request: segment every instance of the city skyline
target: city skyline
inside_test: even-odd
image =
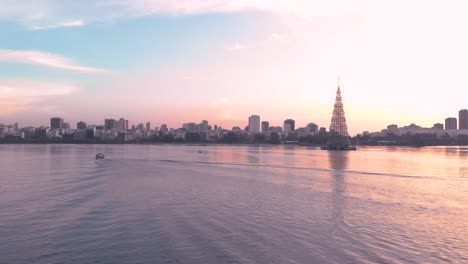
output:
[[[414,122],[427,127],[444,120],[465,107],[468,94],[463,77],[467,70],[468,50],[468,37],[461,34],[468,19],[462,11],[467,5],[462,1],[449,1],[443,4],[429,1],[393,1],[389,3],[362,0],[352,3],[340,0],[329,2],[295,0],[286,2],[254,0],[250,1],[157,1],[140,0],[128,1],[108,0],[104,6],[91,1],[23,1],[20,6],[9,0],[0,0],[0,34],[7,36],[0,45],[0,122],[39,126],[51,116],[61,116],[74,123],[83,120],[96,124],[106,117],[124,115],[129,120],[176,126],[188,121],[208,119],[223,127],[244,126],[246,117],[256,113],[273,125],[281,126],[285,119],[294,118],[297,126],[302,127],[313,121],[328,128],[336,75],[341,74],[349,133],[356,134],[365,130],[376,131],[392,123],[407,124]]]
[[[331,121],[329,125],[319,124],[312,121],[302,126],[296,126],[296,120],[289,118],[279,123],[273,123],[268,120],[262,119],[260,115],[250,115],[247,119],[246,123],[230,127],[224,127],[215,123],[210,123],[208,120],[204,119],[198,124],[193,120],[174,126],[169,126],[166,122],[154,124],[149,121],[136,121],[131,123],[128,119],[122,117],[118,118],[103,118],[103,122],[89,123],[83,119],[75,122],[65,122],[65,118],[57,116],[50,117],[48,125],[44,123],[36,127],[38,128],[63,129],[75,130],[84,129],[91,127],[101,127],[105,130],[117,129],[119,131],[124,131],[133,129],[150,130],[154,129],[158,130],[162,128],[167,129],[184,129],[189,131],[198,126],[211,127],[218,127],[226,131],[239,129],[254,134],[268,132],[293,132],[299,129],[308,128],[313,124],[315,132],[322,128],[326,131],[334,131],[343,136],[354,136],[359,134],[372,132],[379,133],[383,131],[388,132],[400,128],[434,129],[435,130],[448,131],[453,130],[468,131],[468,109],[460,109],[458,112],[458,117],[447,117],[444,121],[435,123],[431,126],[419,126],[417,121],[402,125],[390,124],[381,130],[364,130],[358,133],[351,135],[347,134],[346,129],[347,125],[344,116],[340,87],[338,87],[336,101],[333,110]],[[0,123],[1,126],[14,126],[18,128],[35,127],[30,125],[20,126],[17,121],[11,124]],[[71,125],[76,123],[76,127]],[[419,133],[425,133],[420,131]]]

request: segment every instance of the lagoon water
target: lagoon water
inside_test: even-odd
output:
[[[196,146],[162,145],[0,145],[0,263],[198,263],[202,264],[243,263],[468,263],[468,147],[389,148],[361,148],[355,152],[330,152],[300,146]],[[97,152],[106,153],[106,160],[94,160]]]

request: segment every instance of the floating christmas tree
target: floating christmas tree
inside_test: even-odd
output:
[[[341,136],[348,137],[349,137],[345,114],[342,100],[340,87],[340,83],[338,81],[338,87],[337,91],[336,96],[333,113],[330,127],[330,131],[334,131],[336,133]]]

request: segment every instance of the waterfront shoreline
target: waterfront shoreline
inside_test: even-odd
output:
[[[319,148],[323,145],[316,144],[294,143],[281,143],[277,144],[269,143],[236,143],[214,142],[195,142],[191,143],[187,142],[33,142],[29,141],[21,142],[4,142],[0,141],[0,145],[156,145],[158,146],[163,145],[186,146],[295,146],[310,147]],[[357,147],[384,147],[388,148],[395,147],[408,147],[412,148],[427,147],[461,147],[468,146],[468,144],[454,144],[450,145],[444,144],[420,145],[411,145],[407,144],[395,145],[383,145],[361,144],[356,144]]]

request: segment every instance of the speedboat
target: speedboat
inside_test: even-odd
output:
[[[103,159],[105,159],[105,155],[103,153],[99,153],[97,154],[96,155],[96,160]]]

